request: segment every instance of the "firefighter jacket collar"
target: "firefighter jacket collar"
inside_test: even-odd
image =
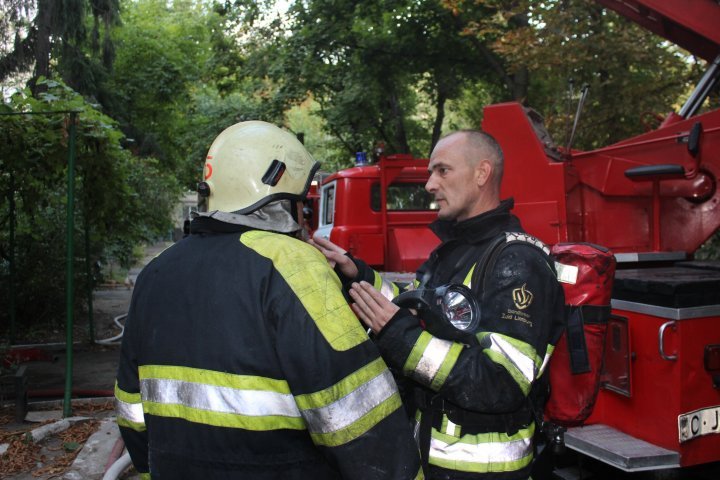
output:
[[[514,205],[514,198],[509,198],[501,201],[500,205],[494,209],[460,222],[441,220],[437,220],[430,225],[431,230],[441,239],[443,243],[454,239],[461,239],[468,243],[473,244],[480,243],[499,234],[501,231],[510,230],[520,230],[520,225],[518,220],[510,212]]]
[[[195,214],[199,217],[205,217],[212,218],[225,223],[250,227],[256,229],[281,233],[292,233],[297,231],[301,228],[292,217],[290,210],[292,207],[290,201],[286,200],[279,200],[268,204],[246,215],[235,213],[222,212],[217,210],[209,212],[199,212]]]

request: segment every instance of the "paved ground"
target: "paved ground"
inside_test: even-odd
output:
[[[144,259],[131,269],[125,284],[99,287],[93,294],[93,310],[96,344],[76,344],[73,349],[71,378],[74,398],[82,397],[86,400],[72,400],[72,414],[76,417],[70,421],[62,420],[62,402],[67,375],[66,350],[64,344],[32,345],[36,360],[23,363],[27,373],[30,413],[24,422],[19,423],[14,420],[14,405],[7,405],[0,412],[0,452],[7,451],[0,456],[0,478],[7,480],[29,480],[57,478],[68,480],[89,480],[102,479],[108,460],[119,456],[117,441],[119,437],[112,406],[112,397],[119,355],[119,343],[106,344],[105,341],[119,335],[122,329],[113,320],[127,313],[135,279],[146,263],[171,243],[162,243],[146,248]],[[19,444],[12,442],[26,438],[28,432],[39,432],[42,438],[34,442]],[[136,478],[131,472],[119,478]],[[26,468],[17,471],[21,464]]]

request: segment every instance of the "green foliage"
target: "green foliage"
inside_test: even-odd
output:
[[[720,260],[720,231],[716,231],[716,233],[704,244],[699,248],[695,254],[695,258],[699,260]]]
[[[155,238],[170,228],[168,212],[179,194],[177,183],[171,175],[160,171],[156,159],[134,157],[120,146],[121,134],[114,121],[94,108],[75,92],[60,82],[40,80],[48,89],[36,99],[26,91],[13,95],[8,105],[13,112],[26,112],[28,115],[0,116],[0,243],[2,258],[0,265],[1,299],[0,319],[4,329],[9,325],[10,265],[14,258],[14,289],[18,324],[26,327],[35,324],[62,324],[65,310],[66,215],[69,114],[44,115],[40,112],[78,110],[76,139],[74,237],[76,256],[74,265],[77,292],[84,292],[88,280],[85,276],[84,257],[88,253],[93,263],[111,256],[129,262],[134,245]],[[86,225],[90,235],[90,252],[84,252]],[[76,295],[76,310],[82,307],[85,295]],[[15,237],[13,242],[10,235],[13,213]]]
[[[211,52],[210,35],[218,29],[214,25],[215,14],[203,3],[185,0],[172,2],[144,1],[123,1],[122,26],[114,28],[112,37],[117,49],[112,71],[107,73],[107,79],[103,85],[102,103],[106,112],[118,121],[128,138],[128,144],[136,155],[157,157],[166,171],[175,173],[182,182],[189,186],[197,181],[195,165],[188,161],[189,149],[181,132],[189,130],[192,123],[191,108],[195,104],[194,96],[209,75],[206,71]]]
[[[568,138],[581,88],[588,84],[589,93],[574,142],[575,148],[590,149],[610,144],[658,126],[657,114],[667,114],[682,95],[686,93],[693,77],[697,78],[698,72],[688,60],[688,56],[653,34],[593,2],[578,2],[526,0],[513,3],[513,10],[499,10],[503,15],[492,20],[478,19],[471,30],[473,35],[482,36],[494,31],[493,50],[502,57],[509,73],[525,67],[530,71],[527,95],[524,101],[543,115],[550,133],[558,144],[564,145]],[[516,18],[518,11],[523,12],[528,20],[524,25],[513,26],[507,19]],[[501,7],[506,3],[500,0],[485,0],[482,4],[496,4]],[[570,97],[570,80],[573,92]]]
[[[272,79],[271,88],[266,91],[267,98],[287,107],[300,102],[311,95],[325,124],[326,132],[336,139],[336,147],[329,151],[331,163],[341,164],[356,151],[372,149],[376,142],[382,141],[389,152],[411,152],[417,155],[427,154],[443,120],[445,102],[458,96],[467,79],[481,74],[482,62],[467,39],[460,36],[452,14],[437,2],[393,1],[363,2],[316,0],[308,2],[294,2],[285,21],[266,19],[255,28],[258,33],[243,43],[249,52],[247,66],[255,77]],[[261,36],[270,40],[256,40]]]

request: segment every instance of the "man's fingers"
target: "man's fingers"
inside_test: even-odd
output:
[[[360,300],[367,308],[371,312],[377,313],[383,309],[376,299],[373,293],[377,292],[368,282],[363,281],[359,283],[353,283],[350,293],[356,292],[353,297],[356,301]]]
[[[316,236],[311,240],[317,245],[327,250],[339,253],[341,255],[345,255],[346,251],[337,245],[326,239],[320,236]]]
[[[364,311],[361,306],[356,303],[352,303],[350,306],[352,310],[355,314],[362,322],[364,324],[369,327],[372,327],[372,324],[368,317]]]

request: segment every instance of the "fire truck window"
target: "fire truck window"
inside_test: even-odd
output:
[[[334,216],[335,190],[334,186],[324,189],[324,209],[323,224],[325,225],[332,224]]]
[[[437,207],[431,194],[425,190],[425,183],[399,183],[388,186],[386,207],[388,211],[416,211],[437,210]],[[379,184],[373,184],[371,188],[371,209],[374,211],[380,211],[380,188]]]

